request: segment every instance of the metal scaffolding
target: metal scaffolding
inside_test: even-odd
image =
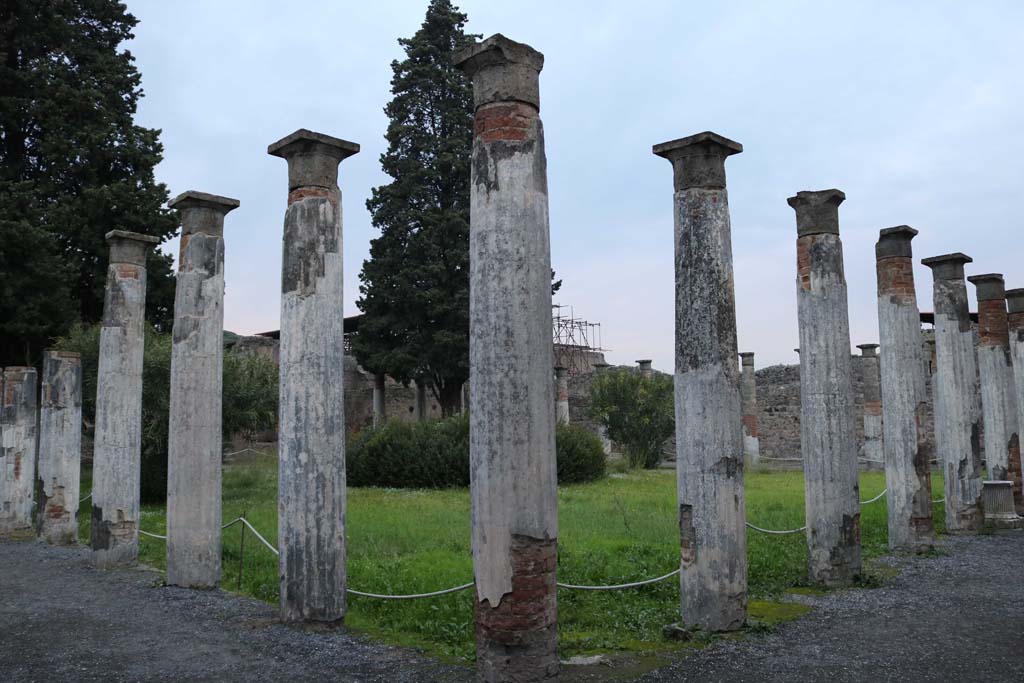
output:
[[[578,374],[592,371],[594,363],[604,360],[597,356],[606,350],[602,347],[602,332],[601,323],[592,323],[585,319],[575,317],[572,306],[552,304],[552,335],[555,354],[555,365],[567,368],[570,374]]]

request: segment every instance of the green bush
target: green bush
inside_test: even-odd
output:
[[[580,426],[559,424],[556,431],[557,476],[559,484],[583,483],[603,478],[606,473],[606,458],[601,441],[597,436]]]
[[[632,368],[617,368],[598,373],[591,385],[590,395],[591,417],[606,427],[608,437],[623,448],[632,467],[642,466],[649,469],[656,468],[662,458],[664,444],[674,431],[674,417],[673,380],[671,376],[656,373],[648,379]]]
[[[366,429],[349,438],[346,454],[347,484],[353,487],[372,486],[394,488],[440,488],[469,486],[469,425],[466,416],[456,416],[443,420],[414,423],[392,420],[379,427]],[[556,434],[556,453],[558,480],[562,484],[592,481],[605,475],[605,456],[599,439],[581,427],[559,425]]]
[[[145,502],[161,502],[166,499],[170,369],[172,343],[171,335],[158,333],[147,324],[144,345],[141,468],[141,499]],[[278,390],[278,368],[272,361],[259,356],[224,353],[224,370],[222,432],[225,442],[238,432],[251,434],[273,428],[277,420]],[[80,353],[82,357],[83,385],[83,417],[86,429],[90,432],[94,422],[100,325],[76,325],[67,336],[57,341],[56,348]]]

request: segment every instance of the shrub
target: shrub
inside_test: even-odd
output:
[[[170,334],[161,334],[146,325],[143,372],[142,443],[141,452],[141,499],[145,502],[161,502],[166,499],[170,368],[172,342]],[[278,395],[277,381],[278,367],[270,360],[254,356],[236,356],[226,352],[224,361],[223,410],[222,434],[225,441],[238,431],[254,433],[276,426]],[[89,430],[94,423],[100,325],[75,325],[67,336],[57,341],[56,348],[80,353],[82,357],[83,387],[83,420]]]
[[[557,480],[559,484],[583,483],[596,480],[606,476],[606,456],[600,439],[595,435],[581,426],[559,424],[556,431]]]
[[[392,420],[379,427],[366,429],[349,438],[346,455],[347,483],[351,486],[372,486],[398,488],[440,488],[469,486],[469,426],[467,416],[455,416],[444,420],[413,423]],[[605,475],[605,457],[600,440],[581,427],[559,425],[556,434],[556,457],[559,484],[588,482]]]
[[[592,382],[590,391],[591,417],[606,427],[608,438],[622,446],[631,465],[653,469],[660,462],[665,441],[672,435],[674,428],[674,418],[673,381],[671,376],[660,374],[644,377],[634,369],[616,368],[599,373]]]

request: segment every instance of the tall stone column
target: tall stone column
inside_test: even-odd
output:
[[[648,359],[642,359],[636,361],[639,369],[640,375],[645,378],[651,378],[653,375],[652,360]]]
[[[945,498],[946,530],[950,533],[975,533],[983,526],[982,483],[979,422],[980,417],[975,398],[978,388],[974,338],[964,278],[964,265],[973,261],[961,252],[923,259],[922,264],[932,269],[935,324],[936,366],[932,379],[936,453],[945,478]]]
[[[280,606],[283,621],[342,621],[346,611],[346,569],[345,516],[346,504],[343,351],[342,205],[338,179],[339,162],[359,151],[358,144],[302,129],[269,146],[268,153],[288,161],[288,205],[284,221],[281,308],[278,522]]]
[[[597,428],[598,436],[601,441],[603,450],[606,456],[612,455],[612,444],[607,432],[606,426],[602,423],[598,423]],[[600,362],[593,365],[594,371],[593,380],[602,375],[611,365],[605,362]]]
[[[37,405],[37,371],[30,367],[8,367],[3,369],[2,398],[0,405],[0,480],[0,532],[9,532],[32,528],[33,522],[33,491],[35,484],[35,474],[37,439],[36,409]]]
[[[374,373],[373,396],[373,426],[377,427],[383,424],[386,420],[386,377],[384,373]]]
[[[758,412],[755,365],[753,352],[743,352],[739,354],[741,358],[741,396],[744,455],[747,462],[754,465],[759,464],[759,445]]]
[[[1009,348],[1012,360],[1015,392],[1015,398],[1018,414],[1018,427],[1024,426],[1024,289],[1012,289],[1006,291]]]
[[[476,594],[477,679],[486,683],[552,681],[558,678],[556,586],[557,526],[554,398],[550,383],[554,358],[551,331],[550,250],[546,166],[543,130],[539,114],[539,78],[544,56],[532,48],[497,34],[458,53],[456,63],[472,80],[475,111],[470,208],[470,429],[472,540]]]
[[[142,386],[146,284],[146,257],[149,249],[159,242],[159,238],[115,229],[105,235],[110,248],[99,350],[95,415],[93,476],[91,507],[91,545],[93,561],[99,567],[110,567],[135,563],[138,555],[138,533],[140,498]]]
[[[566,368],[558,366],[554,368],[555,372],[556,388],[556,421],[561,424],[569,424],[570,420],[569,392],[568,383],[568,372]]]
[[[930,548],[934,540],[931,485],[931,461],[933,450],[924,423],[928,402],[926,383],[927,362],[923,352],[920,316],[917,303],[913,271],[911,241],[918,231],[908,226],[881,229],[876,247],[877,300],[881,355],[881,372],[882,442],[886,476],[888,515],[888,545],[892,550],[921,551]]]
[[[862,455],[869,469],[880,469],[884,462],[883,439],[883,424],[879,369],[878,344],[861,344],[856,347],[862,351],[860,360],[863,378],[863,444]]]
[[[414,381],[415,391],[414,417],[417,422],[424,422],[427,418],[427,408],[426,385],[423,379],[418,379]]]
[[[742,627],[747,615],[747,572],[742,424],[729,208],[725,169],[725,158],[743,151],[741,145],[709,131],[654,146],[653,153],[672,162],[674,193],[675,295],[675,404],[677,483],[681,542],[681,623],[711,631],[729,631]]]
[[[77,519],[80,491],[82,408],[82,374],[80,354],[71,352],[47,350],[44,358],[40,405],[39,428],[37,526],[40,537],[52,544],[76,544],[78,534]]]
[[[224,246],[223,232],[225,215],[239,206],[238,200],[189,190],[174,199],[167,205],[179,211],[181,222],[181,241],[179,254],[172,343],[168,454],[166,578],[168,584],[188,587],[207,588],[216,586],[221,576],[221,500],[223,344]]]
[[[809,578],[814,582],[830,586],[847,585],[861,570],[859,492],[847,296],[842,245],[839,235],[838,206],[846,199],[843,192],[833,189],[820,191],[801,191],[787,201],[797,214],[797,282],[800,347],[801,413],[801,443],[804,469]]]
[[[1012,480],[1014,504],[1019,511],[1024,512],[1024,502],[1022,498],[1021,461],[1017,402],[1009,340],[1007,307],[1003,276],[999,274],[985,274],[967,277],[968,281],[975,285],[978,303],[978,332],[977,358],[979,370],[984,430],[984,451],[989,480]]]

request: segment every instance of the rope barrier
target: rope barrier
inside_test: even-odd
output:
[[[805,525],[795,529],[785,530],[772,530],[759,527],[747,522],[745,526],[763,533],[775,535],[783,535],[799,533],[807,530]]]
[[[945,503],[946,502],[946,498],[944,497],[941,499],[931,501],[933,502],[933,506],[935,504]]]
[[[150,537],[158,539],[167,540],[167,535],[161,535],[152,533],[139,529],[138,533],[141,535]]]
[[[462,585],[429,593],[415,594],[398,595],[378,594],[358,591],[350,588],[346,589],[349,594],[365,597],[390,600],[397,600],[425,598],[458,592],[474,586],[473,581]]]
[[[662,576],[650,579],[634,582],[622,584],[604,586],[582,585],[577,585],[562,583],[557,583],[557,587],[566,589],[594,591],[627,589],[651,584],[659,582],[679,574],[681,569],[677,569]]]
[[[224,457],[229,457],[240,454],[248,452],[259,454],[266,454],[266,451],[262,451],[248,447],[247,447],[240,450],[224,454],[223,458]]]
[[[92,492],[91,492],[84,497],[80,499],[80,504],[92,497]]]
[[[875,502],[887,494],[887,488],[880,493],[875,497],[869,500],[863,501],[859,501],[860,505],[866,505]]]

